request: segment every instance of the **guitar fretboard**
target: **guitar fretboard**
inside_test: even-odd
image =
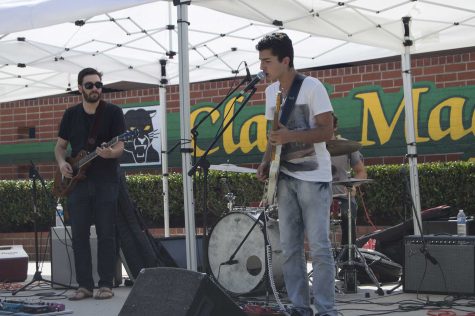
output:
[[[84,157],[79,160],[77,164],[77,168],[80,168],[98,156],[95,150],[93,152],[89,153]],[[119,141],[119,137],[118,136],[114,138],[107,143],[106,143],[105,147],[109,147],[114,145],[115,144]]]

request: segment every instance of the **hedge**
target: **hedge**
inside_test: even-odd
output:
[[[358,205],[359,203],[358,224],[366,224],[365,208],[372,222],[378,225],[395,225],[410,217],[410,197],[406,192],[409,185],[409,174],[407,165],[376,165],[367,167],[368,177],[375,181],[359,186]],[[421,210],[441,205],[451,205],[453,215],[462,207],[468,215],[473,215],[475,211],[475,164],[471,162],[450,162],[448,163],[427,163],[418,165]],[[54,213],[56,201],[49,194],[52,185],[52,181],[47,181],[44,189],[39,182],[36,189],[36,213],[32,201],[32,183],[28,180],[0,180],[0,232],[25,231],[32,230],[33,219],[36,215],[39,228],[43,230],[54,224]],[[254,174],[244,173],[228,173],[211,170],[208,177],[208,216],[211,223],[227,211],[227,200],[225,196],[229,189],[236,197],[235,206],[249,206],[251,202],[259,202],[263,193],[263,184],[256,180]],[[128,189],[144,220],[149,227],[163,227],[163,198],[162,179],[160,175],[127,175]],[[178,173],[170,173],[169,178],[169,199],[170,221],[172,227],[183,227],[184,217],[182,176]],[[198,225],[203,213],[203,175],[197,175],[194,188],[195,202],[195,211]]]

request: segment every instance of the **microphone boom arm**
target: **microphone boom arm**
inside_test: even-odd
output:
[[[192,176],[195,172],[197,168],[201,163],[202,160],[206,159],[206,158],[210,151],[221,137],[243,108],[245,104],[246,104],[256,91],[256,87],[252,87],[251,91],[246,97],[241,104],[237,110],[231,118],[215,138],[211,144],[196,163],[191,168],[188,173],[189,176]],[[240,91],[239,95],[236,96],[235,100],[236,100],[245,93]]]
[[[203,117],[199,120],[199,122],[195,124],[191,130],[191,134],[195,136],[197,132],[197,128],[207,119],[219,108],[221,107],[225,100],[227,100],[229,96],[236,92],[238,88],[242,86],[248,79],[246,76],[240,83],[217,104],[214,108]]]

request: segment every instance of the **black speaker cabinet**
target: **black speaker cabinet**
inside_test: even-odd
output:
[[[121,310],[118,316],[134,316],[138,315],[143,316],[171,316],[246,316],[239,306],[234,303],[229,296],[217,287],[217,286],[206,274],[178,268],[161,267],[143,269],[139,274],[130,293]]]
[[[173,259],[177,265],[177,267],[186,269],[187,267],[186,249],[185,242],[186,244],[185,236],[173,236],[171,237],[164,237],[156,238],[156,242],[160,242],[161,244]],[[203,240],[201,235],[197,235],[196,238],[197,263],[199,271],[203,271],[202,266],[203,254]]]
[[[441,236],[429,235],[424,237],[424,244],[421,236],[406,236],[404,240],[405,248],[404,246],[405,260],[403,274],[403,292],[412,292],[442,294],[464,294],[475,295],[475,236]]]

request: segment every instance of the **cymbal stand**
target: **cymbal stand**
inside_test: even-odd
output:
[[[352,240],[352,225],[351,194],[353,187],[352,183],[345,184],[347,189],[348,199],[348,210],[347,214],[348,220],[348,244],[343,247],[336,261],[338,267],[344,271],[343,278],[344,276],[344,293],[357,293],[357,273],[356,266],[363,266],[366,273],[373,283],[377,288],[376,293],[379,295],[385,295],[376,277],[367,264],[364,258]],[[340,263],[345,251],[348,253],[348,259],[346,262]],[[361,263],[355,261],[354,258],[360,258]]]
[[[223,186],[227,191],[227,192],[224,197],[228,201],[227,203],[227,207],[230,213],[231,212],[232,212],[234,208],[234,204],[236,196],[234,193],[232,193],[227,182],[227,180],[226,178],[222,178],[220,179],[223,185]]]

